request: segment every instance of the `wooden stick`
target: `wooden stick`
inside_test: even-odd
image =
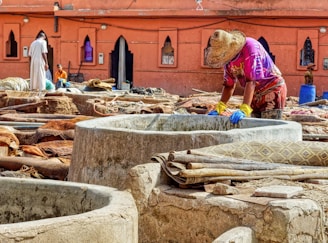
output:
[[[291,177],[290,179],[294,181],[300,181],[308,179],[328,179],[328,175],[327,174],[315,173],[313,174],[304,174],[292,176]]]
[[[229,180],[240,181],[244,181],[257,180],[265,178],[272,178],[285,180],[289,180],[291,178],[288,176],[253,176],[249,177],[247,176],[243,176],[229,177],[224,176],[220,177],[195,177],[185,178],[185,180],[180,180],[176,181],[179,182],[181,184],[188,184],[207,183],[212,183]]]
[[[273,163],[260,161],[256,161],[247,159],[237,158],[225,156],[214,156],[206,155],[186,154],[176,153],[170,152],[169,156],[168,157],[168,161],[172,161],[182,163],[195,163],[216,164],[220,164],[224,163],[229,164],[229,163],[234,164],[242,164],[240,165],[246,164],[253,165],[257,165],[260,167],[264,165],[266,165],[270,168],[276,164],[278,163]],[[280,165],[288,166],[292,166],[294,165],[284,164],[280,163]]]
[[[188,163],[186,167],[188,169],[198,169],[209,168],[207,169],[214,168],[228,169],[243,170],[247,171],[258,170],[265,170],[282,169],[281,164],[267,163],[261,164],[245,163],[241,164],[227,163],[222,162],[218,163]],[[286,166],[284,169],[287,169]]]
[[[114,97],[115,99],[119,101],[136,102],[142,102],[147,104],[166,103],[172,103],[173,101],[169,99],[161,98],[148,97],[144,96],[145,97],[136,97],[125,95],[124,96]],[[106,97],[106,101],[110,101],[114,98],[108,97]]]
[[[328,135],[326,134],[303,134],[303,139],[321,139],[325,140],[328,139]]]
[[[238,181],[244,181],[257,180],[267,178],[272,178],[284,180],[301,181],[303,181],[309,179],[328,179],[328,175],[326,174],[322,174],[316,173],[318,174],[306,174],[293,176],[285,175],[262,176],[230,176],[210,177],[196,177],[184,178],[184,180],[179,179],[177,182],[183,184],[191,184],[217,182],[229,180]]]
[[[205,154],[197,155],[199,154],[188,154],[176,153],[172,153],[168,159],[172,161],[178,161],[181,163],[185,162],[192,163],[192,162],[199,163],[221,163],[219,162],[243,163],[246,161],[257,164],[261,162],[259,161],[255,161],[237,158],[225,156],[224,155],[218,156],[213,156]]]
[[[192,90],[197,92],[204,93],[209,93],[209,92],[197,89],[193,88],[192,89]]]
[[[9,106],[1,108],[0,107],[0,111],[7,110],[24,110],[34,108],[36,108],[42,105],[44,105],[48,102],[44,100],[45,101],[41,101],[32,103],[16,105],[13,106]]]
[[[182,177],[203,177],[210,176],[208,177],[223,176],[265,176],[284,175],[288,175],[288,176],[313,173],[313,174],[318,173],[328,173],[328,169],[301,169],[299,168],[291,170],[292,169],[282,169],[266,170],[258,171],[260,170],[250,171],[235,170],[223,169],[218,169],[216,168],[210,169],[204,168],[206,169],[185,170],[181,170],[179,174]]]

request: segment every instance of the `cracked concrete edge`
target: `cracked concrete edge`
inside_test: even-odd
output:
[[[99,243],[107,243],[109,238],[113,242],[119,243],[123,242],[138,243],[138,212],[132,195],[126,191],[120,191],[114,188],[102,186],[80,183],[60,181],[28,179],[10,178],[0,178],[0,183],[3,187],[7,184],[16,184],[23,190],[25,184],[29,187],[41,187],[43,186],[58,190],[63,187],[82,187],[88,190],[92,190],[97,194],[108,197],[108,204],[100,208],[84,213],[68,216],[64,216],[10,224],[0,224],[0,242],[4,242],[8,243],[21,241],[33,243],[46,242],[90,242],[91,238]],[[36,196],[37,192],[33,191],[31,196]]]
[[[277,242],[314,242],[323,243],[327,241],[324,231],[325,231],[324,224],[324,215],[323,210],[318,203],[310,199],[288,199],[284,200],[279,200],[271,201],[264,215],[267,226],[265,231],[278,232],[282,230],[286,233],[286,238],[278,238],[284,234],[273,234],[277,237]]]

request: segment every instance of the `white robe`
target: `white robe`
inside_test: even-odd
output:
[[[46,89],[46,78],[45,61],[42,56],[42,53],[46,53],[48,52],[47,48],[47,44],[45,40],[41,38],[37,38],[39,39],[34,40],[31,45],[29,51],[29,56],[31,57],[30,72],[30,90],[37,90],[41,91]]]

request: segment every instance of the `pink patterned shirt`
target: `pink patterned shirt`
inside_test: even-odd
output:
[[[239,81],[241,86],[245,88],[246,82],[252,81],[256,81],[256,86],[255,90],[258,90],[277,79],[277,78],[281,78],[281,72],[273,62],[271,58],[262,45],[258,41],[252,38],[246,37],[246,42],[244,46],[238,55],[224,67],[224,86],[232,86]]]

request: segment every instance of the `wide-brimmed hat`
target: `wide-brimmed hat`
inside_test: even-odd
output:
[[[205,58],[206,64],[212,67],[222,67],[231,60],[241,51],[244,46],[246,42],[246,38],[245,34],[239,31],[232,31],[228,32],[220,29],[215,31],[212,35],[210,39],[210,45],[206,51]]]
[[[316,65],[313,63],[308,63],[307,66],[307,68],[314,68]]]

